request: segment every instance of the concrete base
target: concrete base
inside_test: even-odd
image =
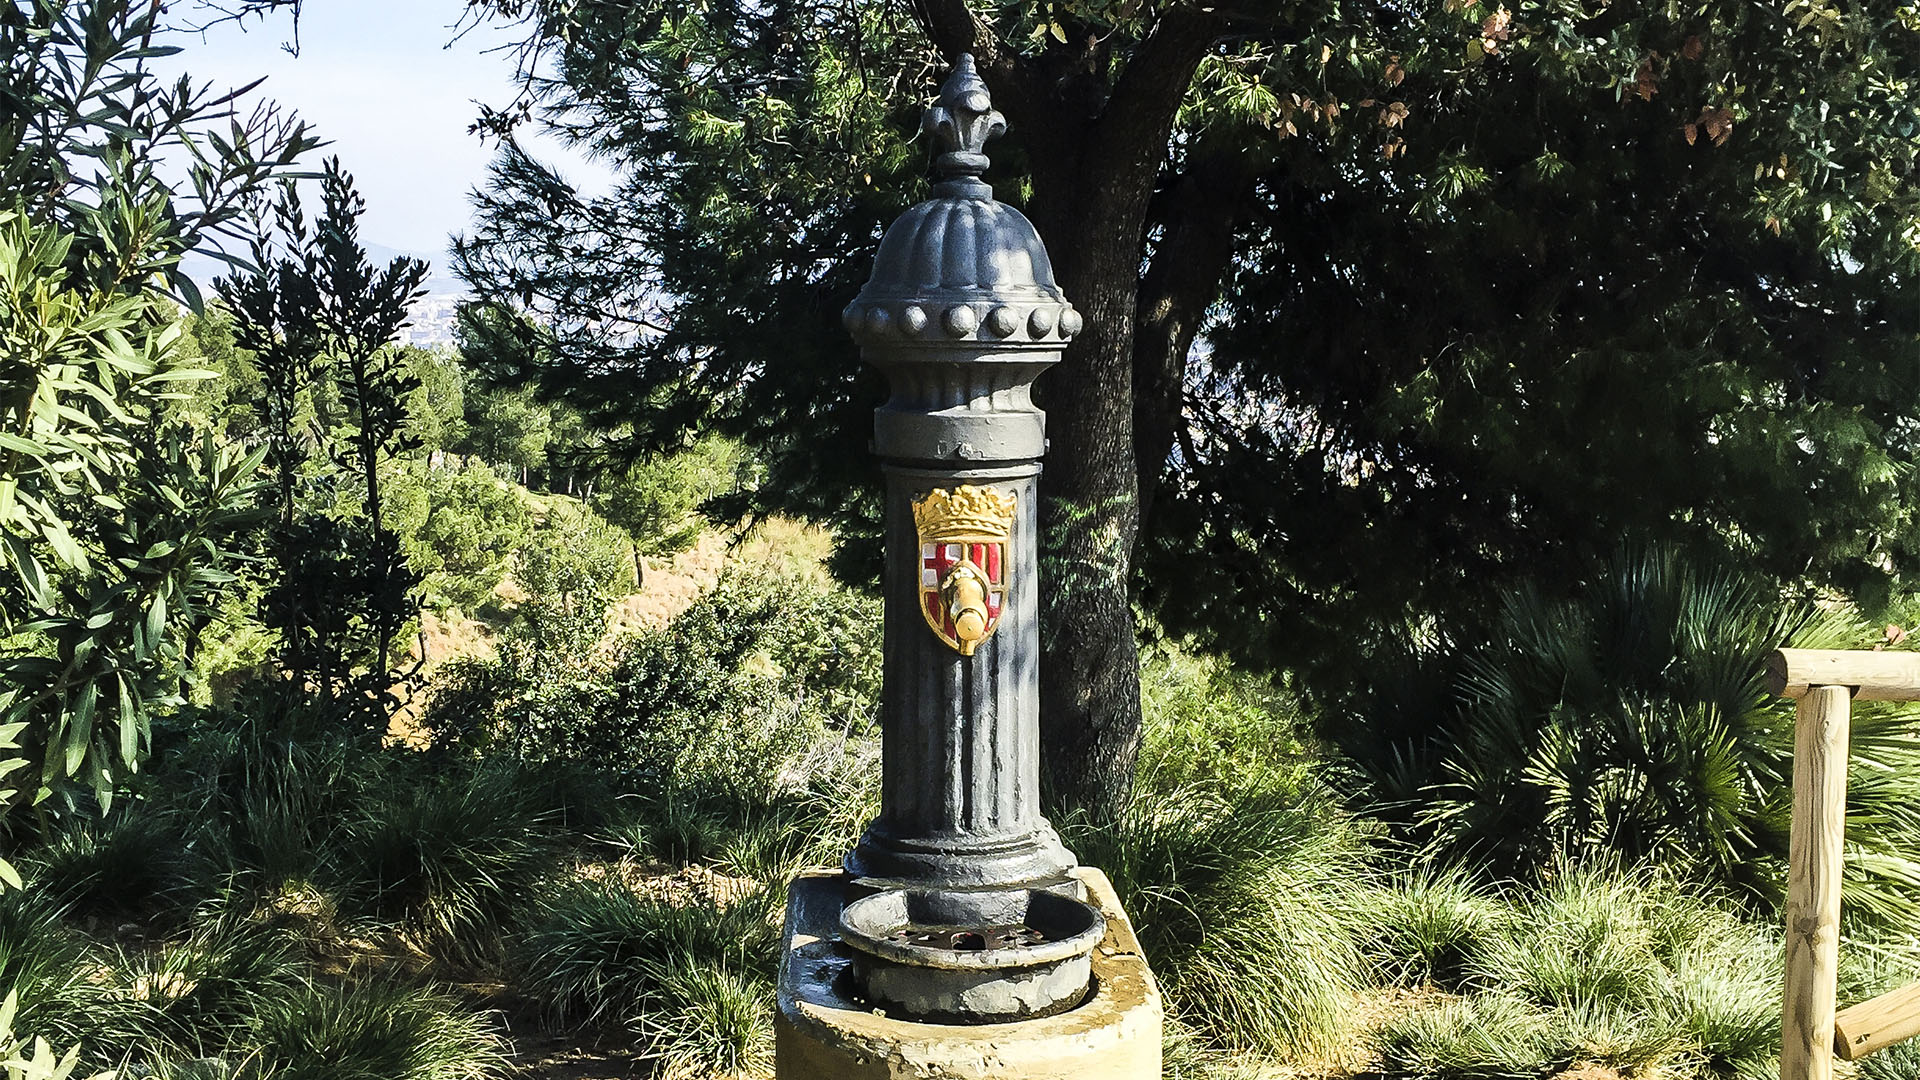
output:
[[[1158,1080],[1161,1074],[1162,1005],[1159,990],[1111,884],[1099,870],[1081,867],[1072,872],[1107,919],[1107,933],[1091,956],[1093,996],[1075,1009],[1043,1019],[966,1026],[918,1023],[887,1017],[853,998],[849,987],[850,951],[839,939],[839,913],[850,898],[851,877],[843,872],[820,870],[802,874],[792,884],[785,928],[776,1023],[776,1080]]]

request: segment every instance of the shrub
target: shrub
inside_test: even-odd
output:
[[[648,965],[652,987],[643,1010],[631,1022],[645,1041],[648,1056],[660,1060],[668,1077],[700,1078],[766,1075],[772,1066],[773,985],[764,972],[739,964],[708,964],[677,956],[662,956]]]
[[[627,591],[633,584],[633,565],[625,535],[583,503],[559,495],[541,498],[542,510],[526,543],[517,550],[511,575],[533,603],[552,604],[570,609],[582,607],[603,615],[606,601]]]
[[[21,1028],[63,1043],[75,1041],[93,1033],[85,1018],[90,1008],[103,1003],[102,989],[85,976],[94,958],[86,940],[61,923],[59,906],[36,891],[0,890],[0,985],[17,997],[16,1021]]]
[[[604,664],[583,664],[580,640],[565,634],[503,649],[502,660],[450,666],[424,722],[449,749],[510,755],[531,762],[571,761],[618,770],[640,790],[687,792],[703,797],[795,789],[807,780],[790,769],[825,730],[860,723],[878,696],[878,606],[864,597],[798,579],[728,576],[664,628],[628,639]]]
[[[16,1035],[14,1025],[17,1009],[17,996],[10,991],[0,1003],[0,1073],[4,1073],[4,1080],[69,1080],[78,1064],[80,1048],[75,1047],[60,1056],[41,1038],[31,1039]],[[101,1074],[93,1080],[113,1080],[110,1074]]]
[[[771,1044],[771,1014],[776,948],[767,895],[744,897],[728,904],[670,901],[637,896],[615,873],[598,880],[578,880],[561,885],[541,899],[537,917],[517,945],[516,966],[524,992],[556,1022],[576,1022],[622,1031],[644,1042],[671,1072],[737,1068],[764,1061]]]
[[[1279,1053],[1311,1053],[1330,1049],[1342,1037],[1363,966],[1350,915],[1356,891],[1366,878],[1362,838],[1340,814],[1328,811],[1328,793],[1297,765],[1214,771],[1183,765],[1179,756],[1207,730],[1205,709],[1159,709],[1149,713],[1136,798],[1121,819],[1109,824],[1066,821],[1065,836],[1082,861],[1109,873],[1166,988],[1170,1011],[1210,1047]],[[1260,707],[1235,718],[1242,745],[1298,745],[1292,714]]]
[[[396,983],[378,981],[361,983],[308,984],[300,992],[266,1005],[249,1021],[248,1056],[259,1062],[262,1073],[277,1080],[478,1080],[495,1075],[505,1063],[504,1046],[488,1018],[465,1010],[443,997]]]
[[[411,567],[423,576],[422,605],[431,608],[458,608],[472,613],[488,602],[511,569],[511,555],[532,536],[533,519],[522,496],[486,466],[470,459],[462,469],[431,468],[424,462],[410,462],[396,472],[385,495]]]
[[[340,852],[340,870],[358,910],[406,927],[432,955],[465,963],[478,962],[493,956],[510,917],[550,865],[552,848],[543,835],[547,815],[528,807],[519,789],[520,771],[511,768],[484,767],[404,784],[375,794],[347,831]]]
[[[158,734],[158,741],[172,744],[155,776],[155,798],[173,805],[183,820],[196,823],[201,831],[191,846],[206,863],[197,873],[209,876],[241,876],[262,893],[328,879],[341,832],[364,793],[377,784],[382,761],[357,728],[347,729],[317,711],[289,703],[272,685],[252,687],[227,708],[184,712]]]
[[[1523,876],[1558,860],[1614,855],[1630,863],[1650,859],[1697,880],[1772,898],[1779,894],[1786,851],[1793,703],[1768,697],[1760,683],[1764,657],[1791,637],[1796,646],[1833,648],[1864,645],[1866,628],[1848,611],[1783,601],[1775,584],[1720,565],[1701,565],[1676,550],[1620,552],[1572,597],[1524,588],[1502,598],[1497,614],[1483,625],[1439,628],[1414,642],[1400,659],[1378,658],[1379,679],[1357,701],[1329,707],[1327,732],[1362,764],[1378,796],[1398,803],[1374,808],[1399,820],[1435,854],[1484,867],[1493,876]],[[1907,853],[1920,844],[1920,787],[1892,779],[1920,768],[1914,708],[1864,704],[1856,712],[1850,818],[1873,827],[1850,829],[1849,902],[1886,919],[1912,924],[1916,914],[1911,883],[1920,880],[1920,866]]]
[[[1665,983],[1662,944],[1689,935],[1664,933],[1655,921],[1688,914],[1667,909],[1644,878],[1601,869],[1565,871],[1516,912],[1516,919],[1499,933],[1489,935],[1469,964],[1473,983],[1512,994],[1540,1007],[1570,1009],[1600,1005],[1636,1007],[1656,1001]]]

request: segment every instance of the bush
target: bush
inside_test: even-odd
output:
[[[634,585],[633,564],[625,535],[583,503],[560,495],[541,498],[542,511],[527,542],[516,551],[512,574],[516,584],[528,594],[530,603],[555,605],[571,610],[581,607],[603,616],[606,601],[629,590]]]
[[[481,962],[493,956],[509,919],[552,862],[552,847],[544,835],[548,816],[528,806],[520,790],[521,772],[512,768],[484,767],[435,778],[420,778],[374,794],[341,841],[339,863],[356,910],[405,927],[431,955],[464,963]]]
[[[807,779],[788,770],[824,731],[863,722],[878,696],[878,607],[865,597],[792,578],[728,576],[664,628],[626,640],[604,663],[583,663],[579,635],[557,633],[545,640],[511,639],[498,661],[448,665],[424,722],[449,749],[509,755],[531,762],[577,762],[617,770],[643,791],[687,791],[703,797],[797,788]]]
[[[1377,1034],[1378,1054],[1384,1072],[1390,1075],[1445,1080],[1521,1080],[1551,1073],[1547,1031],[1549,1018],[1522,1002],[1502,994],[1484,994],[1466,998],[1453,998],[1392,1017]]]
[[[248,1023],[249,1056],[258,1061],[261,1071],[275,1080],[479,1080],[496,1075],[505,1064],[504,1045],[487,1018],[464,1010],[446,998],[396,983],[376,981],[367,983],[309,984],[298,993],[268,1004]]]
[[[409,565],[423,577],[422,605],[433,609],[456,608],[472,613],[488,602],[511,569],[511,555],[532,536],[533,519],[521,494],[482,463],[470,460],[461,469],[431,468],[424,462],[411,462],[396,470],[384,495],[394,527],[402,537]]]
[[[645,1045],[671,1075],[709,1075],[763,1067],[770,1058],[777,941],[770,922],[769,894],[750,895],[726,904],[649,899],[636,894],[613,872],[602,879],[566,882],[541,899],[538,916],[515,950],[523,990],[554,1022],[577,1022],[623,1032]]]
[[[1863,647],[1867,628],[1846,610],[1783,602],[1773,583],[1666,550],[1620,553],[1572,597],[1525,588],[1506,597],[1488,625],[1435,631],[1397,660],[1379,657],[1377,682],[1354,704],[1329,708],[1327,729],[1374,781],[1375,811],[1398,820],[1435,855],[1484,868],[1490,876],[1525,876],[1558,860],[1616,856],[1630,863],[1651,859],[1693,879],[1776,899],[1783,881],[1789,811],[1793,703],[1768,696],[1760,683],[1765,655],[1789,639],[1803,647]],[[1850,817],[1873,827],[1850,829],[1850,904],[1904,925],[1920,916],[1910,883],[1920,880],[1920,865],[1907,854],[1920,844],[1920,787],[1892,779],[1920,768],[1914,708],[1863,704],[1855,712]]]
[[[358,728],[348,729],[320,712],[289,703],[274,684],[256,685],[227,708],[185,711],[157,733],[156,742],[167,749],[152,780],[154,800],[173,807],[181,820],[194,823],[200,831],[189,845],[205,863],[196,873],[209,877],[242,878],[260,893],[331,880],[331,859],[345,827],[365,793],[377,785],[384,761]]]
[[[16,1026],[64,1045],[90,1038],[120,1019],[104,989],[87,975],[96,957],[86,940],[61,923],[59,905],[34,891],[0,890],[0,984],[17,998]]]

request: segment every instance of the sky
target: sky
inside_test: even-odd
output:
[[[467,193],[482,183],[492,149],[466,130],[478,112],[477,100],[503,105],[513,98],[513,56],[489,49],[512,39],[501,29],[480,28],[455,41],[454,24],[466,6],[462,0],[318,0],[303,6],[297,57],[282,48],[294,36],[289,16],[215,26],[203,34],[173,33],[165,42],[185,51],[152,63],[163,74],[186,72],[223,90],[267,77],[258,91],[293,110],[333,144],[316,153],[313,163],[336,153],[368,201],[360,228],[364,240],[432,259],[436,277],[445,275],[448,236],[467,229],[472,213]],[[552,143],[537,143],[540,155],[590,190],[606,186],[607,171]],[[191,3],[173,4],[175,21],[204,21]]]

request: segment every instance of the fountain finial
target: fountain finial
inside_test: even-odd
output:
[[[988,187],[979,179],[991,162],[983,150],[987,141],[1004,133],[1007,125],[1003,116],[993,108],[988,87],[978,74],[971,54],[961,53],[935,104],[924,115],[922,127],[936,138],[944,151],[934,164],[940,181],[963,187],[968,195],[985,195]]]

